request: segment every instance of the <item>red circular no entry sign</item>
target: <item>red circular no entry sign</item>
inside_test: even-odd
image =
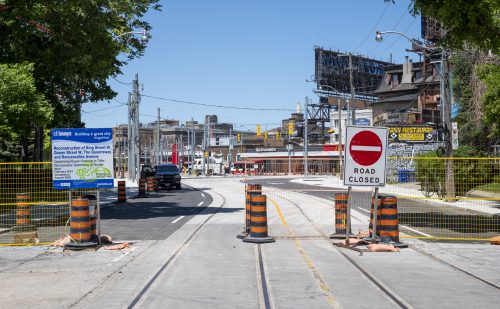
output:
[[[371,131],[361,131],[354,135],[351,140],[349,147],[350,154],[354,161],[359,164],[365,166],[369,166],[377,162],[380,158],[382,154],[382,142],[378,136],[378,135]]]

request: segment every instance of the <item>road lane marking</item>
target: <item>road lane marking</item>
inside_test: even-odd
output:
[[[357,207],[358,209],[368,213],[369,213],[371,212],[360,207]]]
[[[399,225],[402,227],[409,230],[422,235],[428,237],[433,237],[433,236],[419,231],[415,229],[408,227],[404,225]]]
[[[176,219],[173,221],[172,220],[172,224],[174,224],[181,220],[183,217],[184,219],[184,216],[180,216],[180,217]]]
[[[326,282],[322,277],[310,258],[305,251],[300,240],[295,238],[293,240],[296,248],[302,257],[307,267],[311,272],[316,280],[322,293],[325,295],[330,306],[337,308],[341,307],[332,291]],[[269,198],[275,208],[282,223],[288,231],[291,236],[294,237],[293,232],[288,224],[285,219],[277,202],[273,199]]]
[[[196,206],[201,206],[203,204],[203,200],[202,202],[201,202]]]

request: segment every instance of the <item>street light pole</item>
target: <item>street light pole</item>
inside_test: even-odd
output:
[[[305,97],[304,109],[304,113],[305,117],[304,116],[305,121],[304,130],[304,153],[303,151],[304,159],[304,177],[308,177],[308,101],[308,97]]]
[[[342,136],[342,128],[341,117],[340,98],[338,98],[338,103],[337,107],[338,111],[338,134],[339,138],[338,142],[339,162],[339,169],[340,171],[339,176],[340,180],[343,180],[343,155]]]

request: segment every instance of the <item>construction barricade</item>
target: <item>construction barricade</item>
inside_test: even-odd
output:
[[[244,223],[243,232],[240,234],[236,236],[239,238],[243,238],[249,235],[250,231],[251,208],[251,197],[254,195],[261,195],[262,193],[262,188],[261,184],[247,184],[245,187],[245,212]]]
[[[126,202],[126,182],[124,181],[118,181],[118,192],[117,201],[120,203]]]
[[[97,212],[97,199],[96,195],[88,194],[89,195],[85,195],[81,198],[89,200],[89,210],[90,230],[90,240],[93,241],[97,239],[97,233],[96,229],[97,215],[96,210]]]
[[[244,242],[259,243],[266,243],[275,242],[274,238],[269,236],[268,232],[267,217],[267,199],[265,195],[251,195],[251,205],[250,232],[249,236],[245,237],[243,240]]]
[[[14,232],[14,242],[16,244],[29,242],[31,240],[37,239],[36,227],[32,224],[31,219],[31,214],[30,197],[28,193],[17,193],[16,196],[16,225],[11,228],[12,232]]]
[[[142,178],[139,179],[138,196],[141,197],[146,197],[146,179]]]
[[[89,248],[96,247],[97,243],[91,241],[91,229],[89,203],[89,199],[71,199],[70,224],[70,234],[69,234],[71,241],[64,245],[65,249],[79,250]]]
[[[344,193],[336,193],[335,196],[335,233],[329,236],[332,238],[346,238],[347,222],[347,212],[348,194]],[[349,234],[352,234],[351,230]]]
[[[154,192],[155,190],[155,178],[151,176],[150,176],[148,177],[147,178],[147,192]]]
[[[397,205],[397,198],[393,196],[386,196],[382,198],[380,214],[377,227],[377,235],[381,237],[381,241],[392,244],[396,247],[406,247],[408,246],[400,242],[399,235],[399,227]]]

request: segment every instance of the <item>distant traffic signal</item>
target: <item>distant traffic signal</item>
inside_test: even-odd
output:
[[[278,141],[281,137],[281,132],[282,131],[278,130],[276,132],[276,138]]]
[[[268,133],[266,130],[264,133],[264,140],[267,140],[268,138]]]
[[[237,142],[240,143],[241,141],[241,133],[237,133]]]
[[[289,122],[288,125],[288,135],[290,135],[291,136],[294,130],[294,122]]]
[[[262,125],[258,124],[256,126],[256,135],[257,137],[261,137],[261,126]]]

